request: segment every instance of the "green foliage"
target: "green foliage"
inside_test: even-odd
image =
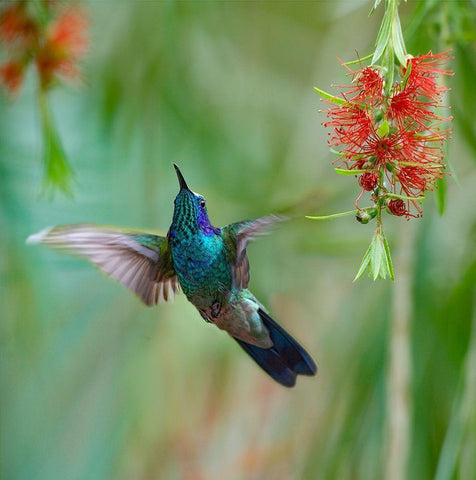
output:
[[[377,37],[375,45],[375,50],[372,59],[372,64],[376,64],[382,57],[385,58],[385,51],[391,56],[391,60],[380,63],[388,68],[388,75],[392,74],[393,68],[394,54],[401,65],[405,65],[406,48],[404,42],[398,11],[398,0],[386,0],[385,5],[385,12],[383,18]],[[374,6],[371,12],[372,13],[380,2],[375,2]],[[391,85],[391,81],[387,82]]]

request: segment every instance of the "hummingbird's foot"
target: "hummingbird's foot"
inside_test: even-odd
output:
[[[221,307],[222,307],[221,303],[219,301],[215,301],[211,307],[211,315],[213,318],[217,318],[221,311]]]

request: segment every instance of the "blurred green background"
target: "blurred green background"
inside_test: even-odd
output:
[[[77,178],[74,198],[41,196],[41,132],[33,70],[18,97],[0,99],[1,445],[1,468],[4,479],[392,479],[392,460],[408,479],[476,479],[476,416],[475,221],[476,189],[474,108],[476,104],[474,26],[465,14],[474,8],[473,2],[431,2],[405,4],[402,14],[407,46],[414,55],[447,47],[436,42],[443,22],[449,22],[455,76],[450,81],[455,126],[448,153],[454,175],[447,180],[447,212],[440,218],[430,193],[422,219],[385,218],[397,282],[352,281],[373,233],[374,224],[360,225],[351,216],[328,222],[293,220],[250,246],[251,289],[293,335],[311,352],[320,367],[317,378],[301,378],[291,391],[274,384],[223,332],[205,323],[181,294],[174,303],[148,309],[134,296],[84,262],[43,248],[24,245],[27,236],[48,225],[89,221],[167,232],[178,186],[171,162],[178,163],[192,188],[206,195],[211,220],[218,226],[288,208],[304,214],[327,214],[351,209],[359,190],[356,180],[333,173],[319,97],[311,87],[348,83],[337,56],[347,61],[371,52],[383,10],[368,18],[371,1],[276,2],[188,2],[158,1],[116,2],[110,1],[85,2],[92,21],[92,49],[84,64],[85,85],[56,88],[51,95],[52,110]],[[391,446],[400,434],[404,444],[400,453]],[[394,330],[403,317],[404,332]],[[392,396],[392,386],[404,386]]]

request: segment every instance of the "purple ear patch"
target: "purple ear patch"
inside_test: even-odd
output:
[[[210,221],[205,211],[201,209],[199,209],[199,213],[198,217],[197,222],[199,228],[205,235],[209,236],[214,235],[212,234],[218,235],[221,233],[221,229],[213,226],[214,225],[211,225]]]

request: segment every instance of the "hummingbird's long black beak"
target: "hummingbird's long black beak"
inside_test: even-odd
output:
[[[173,164],[179,181],[180,189],[185,189],[189,191],[190,191],[189,187],[188,187],[184,178],[179,168],[176,164]]]

